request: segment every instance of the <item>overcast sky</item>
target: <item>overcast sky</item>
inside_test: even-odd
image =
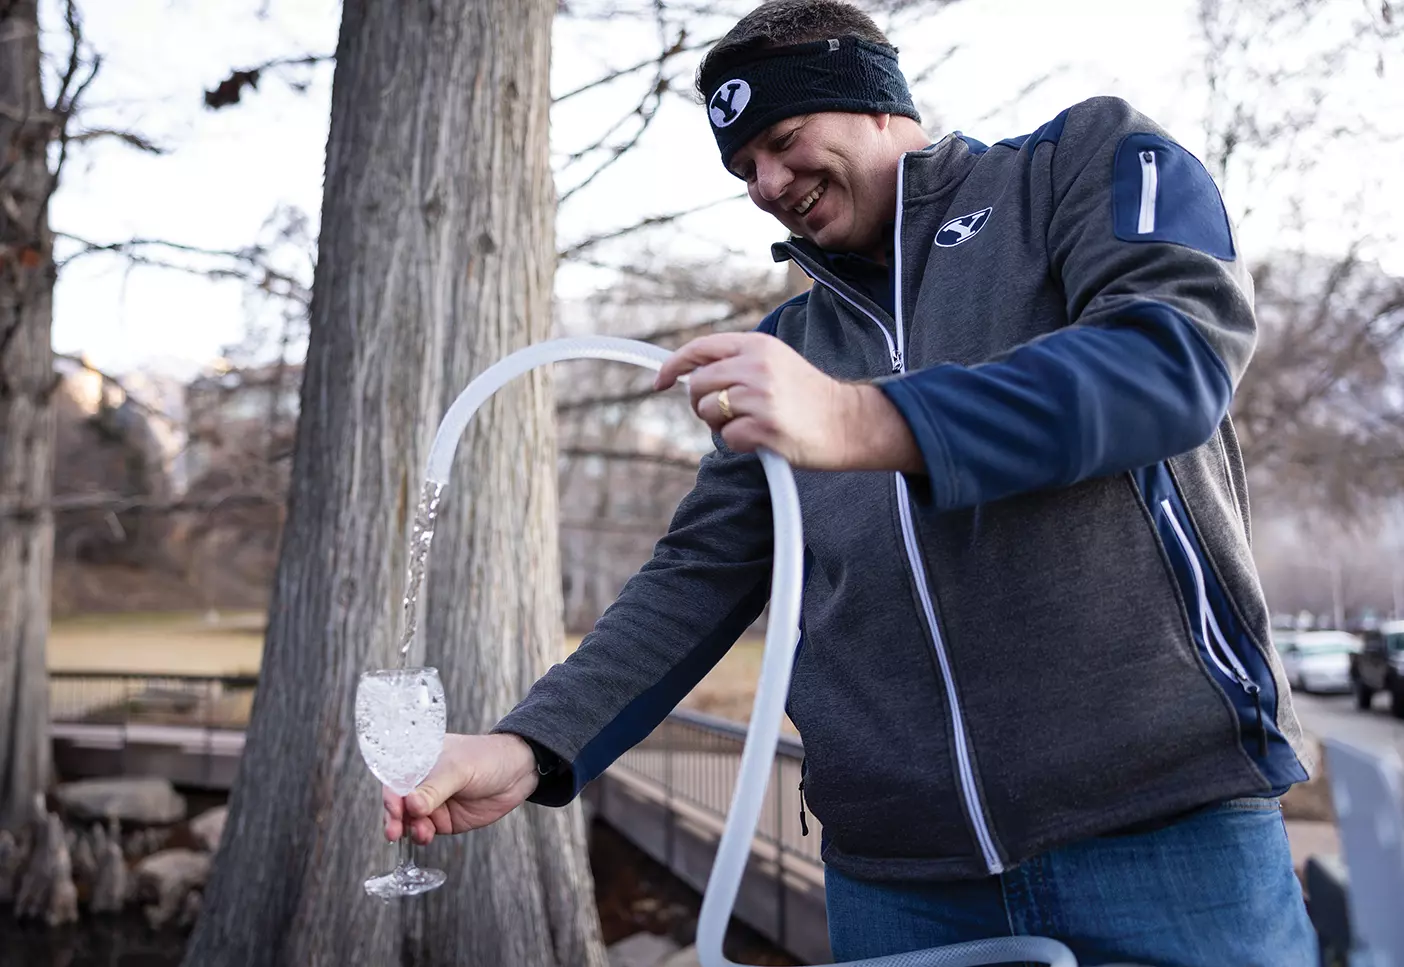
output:
[[[101,242],[142,236],[219,249],[247,245],[279,206],[294,206],[317,217],[333,70],[328,66],[290,71],[284,76],[309,83],[303,94],[274,76],[235,110],[207,112],[200,96],[230,70],[281,56],[334,51],[340,6],[330,0],[123,0],[84,5],[87,35],[105,61],[91,94],[88,124],[132,127],[172,150],[158,159],[110,143],[85,149],[72,160],[50,214],[54,228]],[[1196,152],[1203,151],[1203,90],[1195,76],[1200,53],[1190,0],[1130,3],[1123,0],[965,0],[936,15],[900,21],[892,34],[912,75],[954,44],[960,47],[915,93],[934,137],[956,128],[987,142],[1030,130],[1080,98],[1102,93],[1124,96]],[[85,258],[64,269],[55,301],[54,346],[60,352],[84,352],[95,365],[117,373],[144,368],[185,376],[207,365],[242,332],[249,309],[242,287],[152,269],[129,270],[116,259]],[[562,243],[653,213],[680,209],[737,193],[741,184],[721,170],[701,107],[671,96],[634,153],[562,207],[557,223]],[[1404,224],[1404,188],[1392,176],[1404,161],[1398,142],[1339,151],[1324,143],[1306,195],[1312,205],[1310,242],[1327,251],[1343,243],[1361,217],[1377,233]],[[645,58],[656,49],[652,24],[616,20],[606,23],[557,22],[552,88],[560,94],[612,68]],[[666,243],[680,255],[713,259],[723,273],[729,264],[720,251],[765,266],[779,227],[742,201],[693,216]],[[559,161],[633,106],[646,76],[568,102],[553,112],[553,148]],[[1266,251],[1283,239],[1278,193],[1257,191],[1258,214],[1241,228],[1246,252]],[[1373,75],[1373,64],[1351,64],[1352,90],[1397,118],[1404,99]],[[599,272],[564,269],[557,290],[569,298],[605,281]],[[45,5],[46,51],[60,52],[65,39],[54,3]],[[1404,248],[1392,243],[1375,249],[1388,269],[1404,274]],[[1023,99],[1015,96],[1029,81],[1050,74],[1054,76]],[[565,170],[559,188],[567,189],[581,174]],[[726,23],[697,24],[696,39]],[[678,66],[681,87],[690,80],[690,62]],[[1362,197],[1364,212],[1348,211]]]

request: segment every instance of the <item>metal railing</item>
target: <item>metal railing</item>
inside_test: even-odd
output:
[[[747,729],[745,725],[688,709],[676,709],[647,738],[620,757],[613,768],[622,769],[656,784],[670,808],[678,804],[692,807],[724,823],[731,804]],[[800,817],[801,794],[799,788],[804,752],[802,743],[795,736],[781,735],[755,839],[778,849],[783,855],[821,868],[819,824],[811,815],[806,815],[807,836],[803,834]]]
[[[49,704],[51,722],[72,724],[119,725],[143,724],[241,730],[245,729],[258,677],[249,675],[215,676],[121,672],[52,670],[49,674]]]
[[[228,790],[236,773],[257,681],[256,675],[215,676],[55,670],[49,674],[50,717],[56,767],[61,775],[83,778],[111,775],[160,775],[180,785]]]

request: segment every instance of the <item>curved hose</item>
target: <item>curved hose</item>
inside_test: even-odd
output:
[[[697,946],[703,967],[739,967],[723,957],[722,943],[750,852],[775,754],[799,628],[803,543],[799,501],[791,469],[784,459],[764,449],[759,454],[772,502],[775,533],[769,620],[757,692],[741,760],[738,780],[700,913]],[[546,340],[508,355],[477,376],[458,396],[439,425],[428,459],[427,476],[431,483],[447,486],[457,445],[469,421],[486,400],[509,381],[541,365],[573,359],[605,359],[657,370],[672,353],[650,344],[611,336]],[[851,962],[845,967],[968,967],[1026,961],[1058,967],[1078,967],[1072,953],[1060,943],[1045,938],[1017,937],[987,940]]]

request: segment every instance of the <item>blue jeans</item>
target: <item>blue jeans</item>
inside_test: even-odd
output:
[[[826,895],[831,946],[838,962],[994,937],[1025,935],[1053,937],[1071,947],[1081,966],[1123,962],[1161,967],[1311,967],[1319,964],[1316,939],[1293,868],[1280,807],[1273,799],[1244,799],[1218,804],[1150,832],[1099,837],[1054,850],[997,876],[974,881],[891,883],[858,880],[826,869]]]

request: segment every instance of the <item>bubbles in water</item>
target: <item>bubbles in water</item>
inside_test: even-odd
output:
[[[357,737],[362,755],[372,772],[385,784],[401,795],[407,794],[428,775],[440,753],[446,729],[442,684],[436,675],[384,672],[363,677],[357,690],[355,716]],[[434,699],[426,708],[419,697],[429,694]]]

